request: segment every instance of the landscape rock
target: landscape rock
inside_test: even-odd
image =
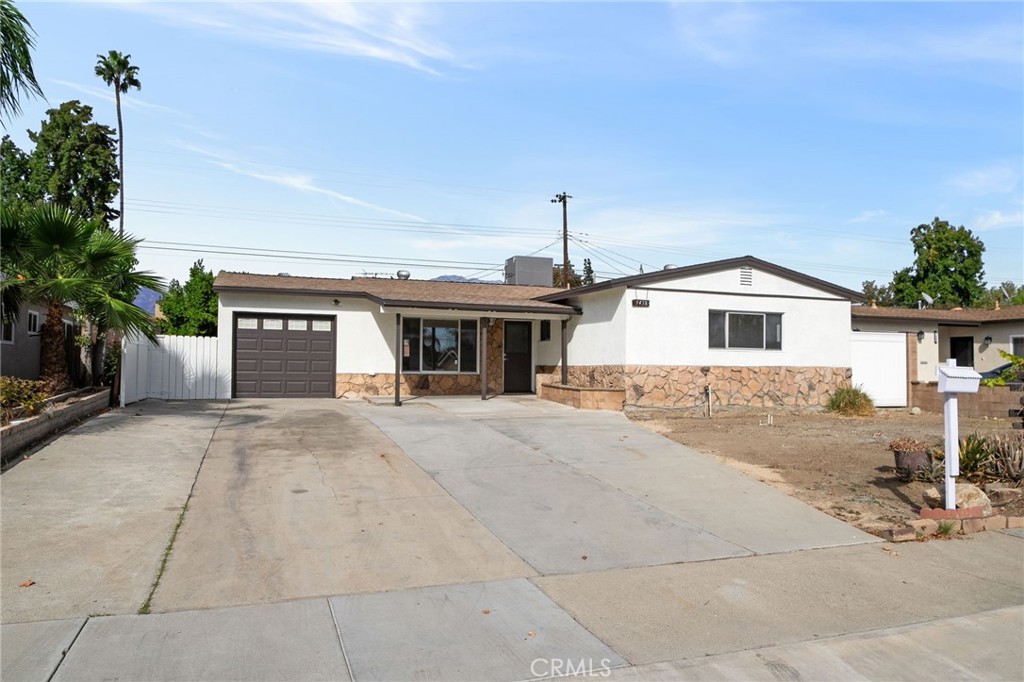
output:
[[[1024,498],[1024,489],[1014,488],[1000,488],[989,491],[988,495],[992,504],[998,506],[1006,505]]]
[[[956,487],[956,508],[981,507],[986,516],[991,514],[992,504],[988,496],[974,484],[957,482]],[[924,491],[923,496],[925,503],[932,509],[943,508],[945,504],[944,490],[934,486]]]

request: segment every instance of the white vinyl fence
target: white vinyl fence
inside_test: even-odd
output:
[[[877,407],[907,407],[907,364],[906,334],[897,332],[852,332],[851,351],[852,379],[855,386],[860,386],[872,399]]]
[[[157,337],[160,345],[154,345],[144,338],[124,341],[123,348],[120,402],[122,406],[150,398],[173,400],[196,400],[226,398],[218,395],[218,339],[214,337],[161,336]]]

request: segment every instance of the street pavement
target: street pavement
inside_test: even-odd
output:
[[[346,401],[232,401],[228,404],[142,402],[72,431],[2,475],[4,624],[0,627],[0,676],[4,680],[520,680],[571,675],[617,679],[1024,679],[1024,538],[1011,532],[983,533],[949,540],[887,545],[711,459],[632,424],[619,414],[578,411],[534,399],[446,399],[413,400],[398,408]],[[189,505],[146,616],[139,614],[185,501]],[[64,516],[79,520],[83,539],[68,543]],[[47,574],[46,549],[62,563],[59,581]],[[48,496],[55,511],[32,507],[32,492]],[[39,533],[14,515],[28,507]],[[135,546],[132,572],[119,548]],[[105,453],[93,467],[82,464],[98,447]],[[30,588],[15,587],[24,577],[37,580]]]

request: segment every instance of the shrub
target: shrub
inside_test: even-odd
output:
[[[994,474],[998,479],[1020,485],[1024,477],[1024,434],[1015,434],[1003,437],[996,436],[989,439],[991,451],[991,463]]]
[[[847,416],[870,416],[874,414],[874,405],[870,397],[859,387],[840,387],[829,398],[827,407],[828,411]]]
[[[46,394],[44,382],[27,380],[4,376],[0,380],[0,411],[2,411],[2,422],[5,424],[15,417],[18,412],[30,415],[36,414],[42,410],[45,405]]]
[[[899,437],[889,443],[887,450],[894,452],[904,452],[927,451],[928,447],[926,443],[909,437]]]
[[[995,387],[1000,386],[1005,386],[1009,383],[1014,382],[1024,381],[1024,357],[1017,356],[1000,349],[998,353],[1012,364],[998,376],[990,379],[984,379],[980,381],[982,385]]]
[[[959,448],[960,476],[977,483],[984,483],[988,475],[991,462],[991,447],[989,439],[974,433],[961,439]]]

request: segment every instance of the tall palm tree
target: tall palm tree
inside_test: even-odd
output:
[[[130,64],[131,55],[123,55],[118,51],[110,50],[107,56],[97,55],[98,61],[95,67],[95,73],[109,86],[113,86],[115,93],[116,108],[118,129],[118,141],[119,149],[118,153],[120,184],[120,208],[119,231],[123,236],[124,226],[124,204],[125,192],[124,169],[123,126],[121,107],[121,93],[128,93],[130,88],[141,89],[141,83],[138,78],[138,67]]]
[[[0,0],[0,121],[5,121],[21,112],[20,99],[21,94],[44,96],[35,76],[31,56],[31,50],[34,46],[34,32],[30,24],[10,0]]]
[[[63,318],[66,308],[72,304],[99,326],[132,337],[141,335],[155,341],[155,328],[149,314],[131,303],[142,286],[162,290],[162,281],[147,272],[135,271],[135,248],[139,240],[117,234],[96,222],[87,222],[63,207],[51,204],[40,204],[20,214],[6,206],[0,207],[0,238],[4,245],[2,265],[3,278],[0,282],[5,306],[25,301],[47,306],[47,318],[42,330],[40,377],[54,389],[68,385]]]

